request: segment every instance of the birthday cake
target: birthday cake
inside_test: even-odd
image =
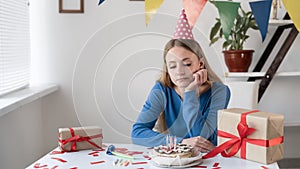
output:
[[[162,157],[174,158],[178,157],[183,158],[188,158],[192,157],[193,153],[193,147],[189,145],[183,144],[177,144],[173,146],[172,147],[166,146],[161,145],[153,148],[153,155],[159,156]]]

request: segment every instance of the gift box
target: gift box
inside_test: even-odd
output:
[[[245,159],[258,162],[265,164],[269,164],[279,160],[283,158],[283,139],[284,119],[283,115],[265,112],[263,112],[256,110],[251,110],[236,108],[218,110],[218,145],[223,145],[219,147],[225,147],[226,151],[222,152],[222,156],[236,156]]]
[[[94,149],[101,148],[102,144],[102,137],[103,139],[102,133],[102,129],[96,126],[86,126],[88,127],[83,127],[63,128],[59,128],[59,132],[58,139],[59,148],[63,151],[74,151],[88,149]]]

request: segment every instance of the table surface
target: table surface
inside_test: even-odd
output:
[[[133,155],[135,158],[134,160],[130,160],[122,159],[123,163],[118,163],[115,166],[114,163],[117,159],[121,161],[121,158],[111,155],[107,155],[106,150],[83,150],[75,152],[60,152],[59,148],[57,148],[47,154],[26,168],[27,169],[45,168],[54,169],[77,169],[81,168],[85,169],[100,168],[106,169],[115,168],[142,169],[156,169],[160,168],[152,165],[149,155],[150,148],[132,144],[114,144],[117,151],[124,153]],[[204,159],[202,163],[196,166],[190,167],[188,168],[198,168],[221,169],[248,169],[246,168],[253,169],[279,169],[278,164],[274,163],[269,165],[266,165],[234,157],[229,158],[225,158],[219,155],[216,156],[216,157],[208,159]],[[104,146],[104,148],[112,144],[106,143]],[[125,166],[127,161],[128,166]]]

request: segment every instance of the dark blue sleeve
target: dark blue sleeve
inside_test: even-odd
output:
[[[218,110],[226,109],[228,105],[230,98],[230,92],[229,88],[225,85],[224,85],[219,86],[221,87],[213,88],[211,96],[211,102],[206,122],[203,127],[202,131],[200,135],[209,139],[215,145],[217,145],[217,118]]]
[[[228,103],[230,98],[230,92],[228,87],[220,83],[219,83],[211,88],[211,93],[210,104],[206,110],[205,108],[205,112],[199,112],[200,103],[195,91],[189,91],[184,94],[183,109],[183,115],[190,137],[201,136],[209,140],[216,145],[217,143],[217,112],[218,110],[227,108]]]
[[[157,83],[152,89],[136,121],[133,125],[132,131],[131,135],[132,141],[135,144],[151,147],[165,144],[166,136],[165,134],[161,134],[152,130],[161,112],[163,112],[166,104],[166,97],[163,89],[161,85]]]

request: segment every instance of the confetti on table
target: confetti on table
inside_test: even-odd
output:
[[[115,152],[121,153],[124,154],[131,156],[140,154],[144,154],[143,153],[142,151],[130,151],[126,148],[115,148]]]
[[[268,167],[264,166],[260,166],[264,169],[268,169]]]
[[[114,167],[115,166],[119,163],[119,159],[116,159],[113,163]]]
[[[124,164],[124,166],[128,166],[130,163],[130,161],[126,161]]]
[[[215,163],[214,163],[213,167],[218,167],[219,163],[217,162]]]
[[[121,158],[118,163],[121,167],[123,164],[123,160]]]
[[[43,168],[48,166],[46,165],[42,165],[41,167],[41,163],[36,163],[34,166],[34,168]]]
[[[95,157],[95,156],[99,156],[99,152],[98,151],[94,151],[92,152],[91,152],[87,155],[91,155]]]
[[[129,150],[126,148],[115,148],[115,151],[122,152]]]
[[[146,164],[149,162],[132,162],[131,164],[133,165]]]
[[[106,162],[103,160],[100,161],[90,162],[90,164],[95,165],[93,164],[98,164]]]
[[[51,155],[62,154],[66,153],[63,151],[52,151],[50,154]]]
[[[151,160],[151,157],[147,156],[149,155],[144,155],[143,157],[149,160]]]
[[[54,169],[58,168],[58,165],[56,165],[52,167],[49,169]]]
[[[59,161],[63,163],[68,162],[65,160],[60,158],[52,157],[50,158],[58,161]]]

